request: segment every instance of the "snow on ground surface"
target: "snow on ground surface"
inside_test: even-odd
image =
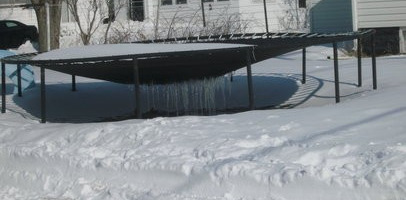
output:
[[[406,200],[406,74],[406,56],[378,57],[378,90],[372,90],[371,62],[369,58],[363,59],[363,87],[356,87],[356,58],[340,59],[340,79],[341,103],[335,105],[332,61],[325,58],[332,53],[332,48],[322,47],[308,48],[308,76],[306,85],[300,84],[301,52],[295,52],[253,65],[256,108],[272,104],[289,105],[292,109],[261,110],[213,116],[160,117],[149,119],[132,119],[106,123],[106,118],[131,113],[134,105],[132,87],[84,78],[78,78],[78,92],[70,92],[70,76],[47,70],[48,124],[38,123],[39,92],[38,87],[24,93],[22,98],[14,96],[9,92],[7,96],[8,111],[0,116],[0,199],[191,199],[195,200],[212,199],[267,199],[282,200],[323,199],[353,199]],[[234,80],[227,89],[228,106],[247,106],[247,100],[245,68],[234,73]],[[101,120],[105,122],[88,123]]]

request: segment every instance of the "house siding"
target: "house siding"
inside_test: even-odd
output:
[[[33,25],[37,26],[37,20],[36,15],[34,9],[24,9],[19,7],[16,7],[12,8],[1,8],[0,11],[0,19],[15,20],[20,21],[28,25]]]
[[[204,3],[206,23],[215,22],[222,18],[224,19],[233,15],[238,17],[234,17],[230,22],[236,21],[236,23],[240,23],[247,26],[247,32],[265,32],[265,22],[264,15],[263,0],[235,0],[223,1],[213,0],[213,2],[206,2]],[[159,5],[159,9],[158,8],[157,1],[153,1],[149,0],[146,7],[147,18],[152,19],[156,19],[157,10],[159,10],[159,16],[160,21],[170,21],[176,14],[176,17],[185,19],[198,18],[202,21],[201,2],[200,0],[188,0],[186,4]],[[283,4],[283,0],[266,0],[267,4],[268,22],[270,32],[271,31],[277,31],[282,29],[278,18],[283,17],[285,7],[280,5]]]
[[[313,0],[310,4],[311,9],[310,13],[311,23],[311,32],[324,32],[328,33],[335,32],[343,32],[352,31],[353,29],[352,8],[352,4],[351,0]]]
[[[171,20],[174,18],[178,18],[181,20],[189,21],[193,18],[202,18],[201,4],[201,0],[187,0],[187,4],[176,4],[174,0],[172,5],[158,5],[157,2],[159,1],[147,1],[147,18],[151,19],[155,19],[157,15],[157,12],[159,12],[159,19],[167,21]],[[230,14],[234,13],[238,13],[238,0],[220,1],[215,1],[213,2],[205,2],[204,4],[206,21],[209,22],[218,18],[224,15],[225,13]]]
[[[263,4],[263,0],[249,0],[245,1],[241,0],[239,4],[239,12],[241,15],[241,21],[250,24],[250,31],[255,32],[266,32],[265,17],[264,9]],[[281,30],[280,22],[279,20],[283,17],[284,11],[283,13],[282,1],[278,0],[266,0],[269,31],[274,32]]]
[[[370,28],[393,27],[406,27],[406,0],[357,0],[356,2],[358,22],[358,28]]]

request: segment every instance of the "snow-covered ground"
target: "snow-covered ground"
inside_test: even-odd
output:
[[[260,110],[213,116],[160,117],[141,120],[135,119],[112,122],[105,122],[110,117],[125,116],[132,112],[134,104],[132,88],[128,86],[78,77],[78,92],[70,92],[70,76],[47,70],[47,97],[49,123],[43,124],[38,123],[39,93],[38,86],[17,97],[9,92],[7,96],[8,112],[0,115],[0,199],[202,199],[272,199],[276,200],[329,199],[363,199],[406,200],[406,56],[378,57],[378,90],[372,90],[371,62],[369,58],[363,59],[363,87],[357,88],[356,58],[340,59],[340,87],[342,102],[335,105],[332,61],[325,58],[333,52],[330,47],[312,47],[308,53],[308,75],[306,85],[301,85],[301,51],[295,52],[253,65],[256,108],[274,105],[293,107],[289,109]],[[228,107],[240,107],[248,104],[245,72],[243,68],[234,74],[234,81],[221,89],[227,91],[216,100]],[[88,121],[103,121],[95,124]]]

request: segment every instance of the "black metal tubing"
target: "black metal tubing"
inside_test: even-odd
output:
[[[138,60],[137,58],[133,58],[134,72],[134,82],[135,100],[136,107],[135,110],[135,115],[137,119],[141,119],[142,118],[141,107],[141,93],[140,88],[139,73],[139,69]]]
[[[269,29],[268,20],[267,11],[266,0],[263,0],[264,10],[265,24],[266,28],[267,38],[269,38]]]
[[[340,101],[339,81],[339,76],[338,61],[337,44],[337,42],[334,42],[333,45],[334,63],[334,73],[335,91],[335,97],[336,103],[339,103]]]
[[[372,65],[373,81],[373,89],[376,90],[377,88],[377,79],[376,62],[376,47],[375,38],[375,34],[371,35],[371,50],[372,56],[371,54],[372,60]]]
[[[76,88],[76,76],[74,75],[72,75],[72,89],[70,90],[74,91],[78,90]]]
[[[202,42],[217,42],[229,40],[248,39],[262,39],[266,36],[265,38],[276,39],[283,38],[285,39],[290,38],[294,38],[298,37],[303,38],[303,37],[315,39],[324,39],[333,38],[337,41],[344,41],[356,39],[358,37],[365,37],[374,34],[374,30],[370,30],[344,33],[334,34],[312,33],[285,33],[281,32],[275,33],[255,33],[233,34],[217,35],[203,36],[183,37],[175,38],[171,38],[151,40],[146,40],[134,42],[132,43],[172,43],[176,42],[179,43]],[[331,40],[320,44],[324,44],[332,42]]]
[[[247,55],[246,59],[247,65],[247,80],[248,84],[249,102],[249,110],[253,110],[254,108],[254,101],[253,86],[252,77],[251,62],[251,58],[250,51],[247,51]]]
[[[22,91],[21,76],[21,64],[17,64],[17,76],[18,82],[17,80],[18,84],[17,82],[18,93],[18,96],[21,97],[22,97]]]
[[[23,54],[11,56],[5,57],[1,59],[0,58],[0,62],[3,62],[9,64],[31,64],[32,62],[32,58],[37,55],[39,54],[35,53],[29,53],[27,54]]]
[[[83,62],[101,62],[121,60],[131,59],[133,57],[137,57],[138,59],[143,58],[166,57],[186,56],[197,55],[202,55],[221,52],[228,52],[243,51],[248,49],[252,49],[255,45],[244,45],[246,46],[229,48],[221,49],[223,48],[215,49],[207,49],[192,51],[165,52],[151,53],[146,53],[130,55],[105,56],[101,57],[83,58],[64,59],[54,60],[32,60],[33,56],[28,56],[32,54],[27,55],[27,59],[19,59],[19,56],[11,56],[1,60],[9,64],[28,64],[38,66],[47,66],[58,65],[73,64],[78,63],[83,64]]]
[[[361,87],[362,85],[362,42],[360,37],[358,37],[357,40],[357,53],[358,69],[358,87]]]
[[[252,39],[257,35],[259,40],[263,39],[263,36],[271,36],[271,38],[266,40],[275,42],[280,41],[282,43],[288,43],[287,39],[301,38],[305,37],[316,41],[311,42],[306,46],[312,46],[312,45],[329,43],[333,41],[343,41],[355,39],[358,37],[364,37],[373,34],[374,30],[366,30],[368,31],[334,34],[322,34],[316,33],[312,34],[298,33],[258,33],[236,34],[224,35],[180,38],[174,38],[155,40],[141,41],[136,43],[147,43],[178,42],[219,42],[225,40],[229,40],[233,41],[237,39]],[[146,54],[128,55],[112,56],[91,58],[75,59],[47,60],[33,60],[31,59],[39,53],[23,54],[24,55],[11,56],[0,60],[10,64],[27,64],[39,66],[44,66],[58,64],[68,64],[86,62],[99,62],[124,59],[127,59],[132,56],[136,56],[139,58],[143,58],[165,56],[178,56],[195,54],[193,55],[215,52],[220,52],[244,50],[252,47],[236,47],[238,48],[220,49],[215,49],[194,51],[154,53]],[[203,41],[207,39],[211,41]]]
[[[46,97],[45,80],[45,68],[43,67],[40,68],[41,90],[41,123],[46,123]]]
[[[305,84],[306,82],[306,48],[303,48],[302,53],[302,84]]]
[[[2,86],[1,84],[2,92],[2,107],[1,112],[4,113],[6,112],[6,89],[5,72],[5,64],[3,61],[1,64],[1,82]]]
[[[202,13],[203,27],[206,27],[206,22],[205,15],[204,4],[203,0],[201,0]]]
[[[296,43],[298,38],[308,38],[313,40],[304,44],[303,50],[304,58],[306,53],[304,48],[311,45],[333,42],[334,50],[334,65],[335,87],[335,95],[337,104],[340,101],[339,86],[338,58],[337,57],[337,41],[342,41],[363,38],[371,35],[372,55],[373,81],[374,89],[377,89],[375,43],[374,30],[369,31],[348,33],[349,34],[320,34],[276,33],[275,34],[267,33],[261,36],[260,34],[240,34],[221,36],[214,40],[220,41],[228,39],[232,42],[237,41],[235,37],[241,37],[238,39],[253,39],[256,41],[273,41],[265,45],[270,45],[276,42],[277,44],[287,42],[287,39],[291,39],[290,43]],[[125,55],[94,58],[55,60],[31,60],[36,54],[28,54],[13,56],[1,59],[2,65],[2,112],[4,113],[6,108],[5,95],[6,91],[5,78],[5,63],[14,64],[30,64],[39,66],[41,69],[41,122],[46,123],[46,106],[45,83],[45,68],[54,65],[66,65],[84,62],[103,62],[131,58],[135,56],[138,57],[134,61],[134,79],[139,81],[139,68],[137,59],[150,57],[165,56],[173,57],[185,55],[190,55],[191,51],[187,51],[183,52],[168,52],[148,54]],[[194,55],[212,53],[210,52],[243,51],[247,51],[247,73],[250,110],[254,108],[254,101],[251,66],[251,58],[250,51],[255,45],[244,47],[240,47],[229,49],[217,49],[194,51],[191,53]],[[137,107],[136,112],[137,117],[141,117],[140,94],[140,84],[134,81],[135,86],[136,106]],[[197,37],[187,39],[190,43],[194,40],[194,42],[202,41]],[[272,37],[268,39],[262,38],[266,35]],[[210,40],[211,36],[203,37]],[[171,41],[171,39],[161,41]],[[359,81],[361,81],[360,74],[359,76]]]

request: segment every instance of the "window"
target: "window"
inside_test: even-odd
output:
[[[176,0],[176,4],[186,4],[187,2],[187,0]]]
[[[10,28],[15,27],[17,27],[19,25],[13,22],[6,22],[6,27]]]
[[[107,0],[108,10],[108,18],[104,19],[103,22],[104,24],[108,24],[107,23],[115,21],[115,7],[114,0]]]
[[[161,5],[172,5],[172,0],[161,0]]]
[[[130,0],[130,19],[134,21],[143,21],[145,19],[144,14],[144,0]]]
[[[299,2],[299,8],[306,8],[306,0],[298,0]]]
[[[230,1],[228,0],[216,0],[219,1]]]
[[[203,2],[213,2],[215,0],[203,0]]]

